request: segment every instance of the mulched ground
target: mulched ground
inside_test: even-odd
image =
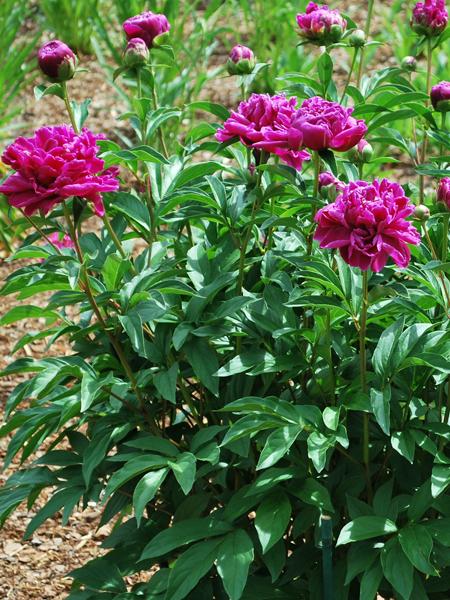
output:
[[[72,581],[65,574],[101,553],[100,544],[108,534],[108,526],[98,528],[100,513],[98,506],[93,505],[83,512],[74,512],[67,526],[61,526],[60,514],[48,520],[34,534],[31,540],[24,541],[22,537],[27,525],[38,509],[46,502],[48,495],[43,493],[29,512],[24,503],[14,512],[0,531],[0,600],[31,600],[62,599],[66,597]],[[85,59],[82,65],[88,67],[88,72],[82,73],[69,84],[73,98],[79,101],[90,96],[94,99],[90,108],[89,125],[96,132],[103,131],[111,135],[117,127],[117,118],[123,109],[113,89],[106,80],[103,72],[94,60]],[[31,328],[38,329],[44,324],[35,319],[33,323],[23,322],[0,328],[0,343],[3,351],[0,357],[0,369],[19,356],[39,357],[49,353],[45,350],[45,342],[37,342],[27,346],[12,357],[11,352],[16,342]],[[45,124],[68,122],[62,102],[54,97],[46,97],[36,104],[31,88],[23,99],[25,110],[20,118],[32,129]],[[238,93],[232,78],[222,78],[219,83],[213,82],[208,84],[202,94],[204,98],[232,106],[238,102]],[[0,379],[0,410],[9,394],[18,382],[17,377]],[[51,353],[59,355],[69,353],[70,349],[64,340],[60,340],[51,348]],[[384,67],[392,63],[389,48],[384,47],[379,50],[379,61]],[[4,280],[16,266],[2,261],[0,265],[0,281]],[[18,467],[19,461],[15,460],[12,466],[0,474],[0,485]],[[16,303],[12,296],[1,299],[3,314]],[[9,439],[0,439],[0,460],[4,457]],[[350,7],[349,12],[353,18],[357,19],[361,10]],[[345,68],[340,68],[337,74],[338,80],[343,81],[345,77]],[[223,64],[224,56],[218,55],[214,62]],[[39,303],[39,299],[32,298],[33,304]],[[375,27],[382,25],[381,20]],[[359,20],[363,21],[364,13]]]

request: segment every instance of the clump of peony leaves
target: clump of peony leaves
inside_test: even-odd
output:
[[[44,338],[50,346],[63,335],[72,346],[69,355],[17,359],[4,370],[3,375],[28,374],[8,397],[1,436],[12,434],[5,461],[7,466],[18,453],[23,464],[0,489],[0,518],[3,522],[24,499],[34,511],[24,536],[29,538],[47,518],[59,512],[66,523],[74,508],[94,501],[102,510],[101,523],[113,526],[98,557],[72,572],[71,600],[228,600],[392,598],[439,600],[448,596],[450,570],[449,439],[450,311],[448,267],[447,157],[450,149],[444,118],[440,127],[422,84],[395,67],[369,73],[360,89],[348,84],[339,95],[333,80],[333,60],[328,52],[317,56],[318,77],[298,74],[300,95],[252,95],[232,112],[213,102],[194,102],[182,112],[158,105],[154,85],[155,52],[170,54],[170,27],[165,17],[147,12],[128,21],[124,70],[136,78],[135,112],[128,115],[139,141],[126,149],[82,128],[86,108],[69,102],[67,81],[74,75],[52,63],[52,85],[38,90],[40,96],[53,93],[65,100],[71,122],[18,140],[4,153],[12,170],[0,187],[13,205],[24,211],[30,234],[12,258],[23,261],[6,281],[1,294],[17,294],[18,305],[0,319],[3,326],[28,317],[44,317],[47,327],[27,333],[14,350]],[[340,46],[360,53],[345,41],[353,26],[337,13],[311,3],[299,24],[306,38],[332,47],[331,27],[340,23]],[[403,187],[383,176],[381,164],[396,165],[388,154],[394,145],[410,158],[419,177],[432,176],[440,201],[437,205],[413,180]],[[176,155],[167,155],[164,134],[167,120],[207,110],[217,122],[193,125]],[[427,1],[420,13],[438,10],[443,21],[443,7]],[[102,220],[93,232],[84,221],[94,213]],[[52,489],[48,502],[36,509],[41,490]],[[34,298],[48,290],[52,293],[44,308]],[[139,583],[126,584],[134,573],[140,573]],[[420,148],[408,142],[413,130]],[[129,60],[137,48],[140,60]],[[411,198],[423,204],[415,210]]]

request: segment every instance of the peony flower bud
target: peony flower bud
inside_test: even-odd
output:
[[[430,95],[432,105],[436,111],[442,112],[446,112],[450,111],[450,82],[446,81],[443,81],[432,87]]]
[[[410,72],[414,72],[416,70],[417,66],[417,61],[415,57],[413,56],[405,56],[401,62],[401,68],[405,70]]]
[[[144,41],[148,48],[159,46],[167,40],[170,25],[164,14],[156,14],[149,11],[132,17],[126,20],[123,24],[123,28],[129,41],[134,38],[139,38]]]
[[[140,38],[131,38],[128,42],[123,54],[123,62],[124,66],[131,68],[141,66],[148,62],[150,55],[149,49],[144,41]]]
[[[73,51],[64,43],[58,40],[54,40],[44,44],[38,51],[38,63],[41,70],[51,81],[58,82],[63,82],[71,79],[74,75],[77,64],[77,59]]]
[[[330,171],[319,173],[319,191],[321,195],[324,199],[328,199],[332,203],[345,186],[344,182],[341,181],[334,176]]]
[[[428,207],[424,205],[417,205],[415,209],[413,215],[414,219],[424,222],[428,220],[430,216],[430,211]]]
[[[356,146],[349,151],[349,158],[354,162],[369,163],[373,156],[373,148],[365,139],[361,139]]]
[[[440,35],[446,28],[448,21],[448,13],[445,6],[445,0],[426,0],[423,2],[419,2],[414,6],[411,22],[411,26],[414,31],[420,35],[423,35],[427,37],[432,37]]]
[[[313,2],[309,2],[304,14],[298,14],[296,18],[299,29],[300,36],[306,40],[317,45],[322,45],[326,46],[339,41],[346,30],[347,22],[341,15],[338,10],[330,10],[327,5],[319,6]]]
[[[366,43],[366,35],[364,31],[360,29],[355,29],[350,35],[348,39],[350,47],[363,47]]]
[[[227,70],[230,75],[243,75],[250,74],[253,70],[256,63],[253,51],[249,48],[242,45],[235,45],[231,51],[227,63]]]
[[[437,192],[437,202],[443,202],[447,207],[450,211],[450,177],[445,177],[440,180],[438,185]]]

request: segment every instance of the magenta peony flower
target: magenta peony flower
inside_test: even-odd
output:
[[[447,207],[450,211],[450,177],[445,177],[440,180],[438,185],[437,192],[437,198],[438,202],[443,202]]]
[[[64,234],[62,238],[59,232],[52,232],[48,237],[52,244],[59,249],[74,249],[75,247],[74,242],[68,234]]]
[[[133,68],[142,66],[149,60],[150,56],[149,50],[145,42],[140,38],[136,37],[129,40],[123,54],[123,64],[127,67]]]
[[[67,81],[73,77],[77,66],[77,59],[73,51],[64,43],[58,40],[53,40],[42,45],[38,52],[38,61],[39,67],[43,73],[53,81],[60,82]]]
[[[148,48],[159,45],[163,41],[170,29],[170,25],[165,15],[153,13],[150,11],[128,18],[123,24],[123,28],[129,41],[131,38],[141,38],[146,44]],[[157,40],[160,36],[164,36],[158,40]]]
[[[318,151],[328,148],[337,151],[346,151],[359,143],[368,130],[363,119],[357,120],[351,116],[353,109],[343,107],[338,103],[327,101],[317,96],[304,100],[292,124],[292,129],[297,129],[301,135],[303,147]]]
[[[442,81],[436,85],[432,87],[430,95],[431,102],[435,110],[442,112],[446,112],[450,111],[450,82],[446,81]]]
[[[408,244],[419,245],[420,235],[413,225],[405,219],[414,212],[414,206],[405,195],[403,188],[398,184],[384,179],[381,181],[375,180],[371,183],[359,181],[349,183],[333,203],[326,206],[318,211],[315,220],[318,224],[314,239],[318,240],[321,248],[338,248],[342,257],[349,265],[378,272],[384,268],[389,257],[401,268],[407,267],[411,258]]]
[[[446,28],[448,21],[448,13],[445,4],[445,0],[426,0],[423,2],[419,2],[414,6],[411,22],[412,29],[421,35],[424,35],[428,37],[439,35]]]
[[[253,70],[255,66],[255,57],[253,51],[248,47],[241,45],[235,45],[231,51],[227,63],[227,70],[230,75],[241,75],[250,74]]]
[[[296,98],[288,99],[283,95],[273,96],[266,94],[252,94],[248,100],[240,103],[237,111],[233,111],[230,116],[225,122],[223,128],[217,131],[216,135],[217,141],[224,142],[238,136],[243,144],[254,148],[258,148],[276,154],[285,162],[300,171],[303,161],[311,158],[305,150],[300,150],[301,142],[297,131],[293,130],[294,140],[289,139],[285,132],[290,131],[292,120],[296,113]],[[278,144],[275,138],[281,138],[281,144]]]
[[[96,213],[101,216],[105,213],[101,193],[117,191],[119,184],[117,177],[118,171],[115,167],[104,170],[104,161],[97,157],[99,149],[95,141],[106,137],[102,135],[95,135],[86,128],[79,135],[68,125],[50,127],[42,127],[30,138],[19,137],[3,152],[2,161],[13,168],[16,172],[8,177],[0,186],[0,192],[6,195],[10,204],[23,210],[27,216],[39,211],[45,214],[57,204],[72,196],[77,196],[92,202]]]
[[[300,35],[302,38],[318,45],[327,45],[339,41],[346,29],[347,23],[338,10],[332,10],[326,5],[319,6],[312,1],[307,5],[305,14],[298,14],[296,18],[300,31]]]

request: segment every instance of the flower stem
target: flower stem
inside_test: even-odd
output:
[[[241,295],[242,291],[244,275],[245,259],[248,243],[249,243],[253,228],[255,224],[260,203],[257,197],[253,203],[253,205],[249,223],[245,232],[241,246],[240,253],[236,291],[237,295]],[[263,170],[259,170],[256,185],[256,189],[261,192],[262,197],[261,183]]]
[[[61,85],[63,93],[63,98],[70,121],[73,129],[75,133],[79,133],[79,129],[76,121],[72,106],[69,99],[68,93],[67,82],[63,81]]]
[[[314,224],[314,220],[317,210],[317,205],[319,185],[320,167],[320,157],[317,151],[313,151],[313,164],[314,168],[313,191],[313,195],[314,201],[312,205],[310,218],[311,222],[311,231],[308,236],[307,245],[307,254],[310,255],[312,250],[313,232],[312,228]]]
[[[432,41],[431,37],[427,37],[427,69],[426,88],[426,92],[428,96],[427,104],[431,101],[429,99],[431,87],[432,65]],[[428,138],[426,137],[426,133],[424,130],[424,136],[422,148],[421,159],[422,164],[424,164],[426,160],[427,149],[428,143]],[[419,175],[419,190],[420,204],[423,204],[424,200],[424,175]]]
[[[366,367],[367,369],[366,346],[367,314],[369,301],[368,300],[368,271],[362,271],[362,304],[359,325],[359,338],[360,360],[360,373],[361,389],[364,395],[367,393],[367,376]],[[366,473],[368,501],[371,502],[372,496],[372,488],[369,463],[369,415],[365,412],[363,415],[363,461]]]
[[[374,0],[368,0],[368,9],[364,31],[367,39],[370,33],[372,16],[373,13]],[[357,86],[359,89],[362,76],[364,65],[364,58],[365,48],[362,46],[360,54],[360,59],[357,78]]]
[[[150,61],[149,66],[151,77],[151,85],[152,95],[154,108],[155,112],[159,106],[157,93],[156,86],[155,74],[153,65]],[[166,158],[169,156],[167,148],[165,142],[161,125],[158,129],[158,135],[163,152]]]
[[[76,230],[71,218],[69,207],[65,201],[63,205],[66,222],[75,246],[76,252],[81,265],[81,278],[82,288],[86,295],[93,311],[97,318],[98,322],[110,341],[129,380],[132,388],[144,413],[148,416],[145,407],[145,401],[138,387],[136,379],[132,370],[124,353],[120,343],[109,329],[107,324],[96,301],[89,282],[89,275],[84,264],[84,258],[79,243]],[[149,425],[154,433],[159,433],[156,425],[148,418]]]
[[[352,61],[345,86],[340,100],[341,105],[345,97],[348,87],[350,83],[351,79],[354,69],[358,53],[359,48],[355,47]]]
[[[25,212],[19,209],[21,213],[22,213],[24,217],[31,225],[40,234],[43,239],[45,239],[48,244],[53,247],[58,254],[62,255],[62,253],[59,248],[55,245],[39,226],[27,215],[26,216]]]

